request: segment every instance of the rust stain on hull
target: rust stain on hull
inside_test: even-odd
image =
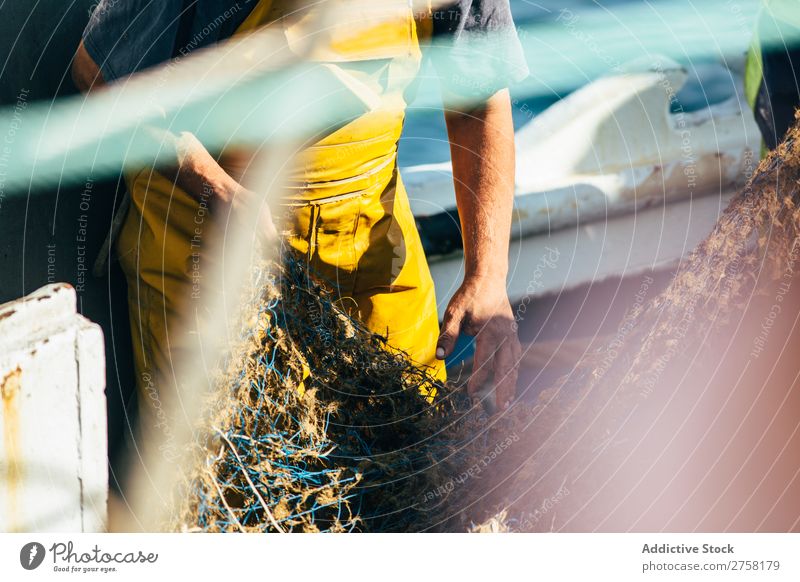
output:
[[[18,462],[19,458],[18,448],[19,444],[19,418],[17,400],[21,384],[21,370],[18,366],[16,369],[5,375],[0,383],[0,401],[2,401],[2,416],[4,453],[6,469],[5,484],[8,514],[5,526],[6,531],[12,532],[17,530],[18,506],[17,495],[21,478]]]

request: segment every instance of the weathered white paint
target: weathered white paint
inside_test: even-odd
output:
[[[631,64],[625,72],[592,82],[547,109],[516,133],[517,165],[514,224],[510,255],[508,287],[511,301],[558,292],[613,276],[626,276],[676,263],[709,233],[727,201],[758,164],[761,140],[759,131],[742,95],[741,77],[719,66],[730,78],[735,94],[724,102],[693,112],[670,113],[670,102],[687,81],[688,71],[668,59],[651,59],[645,65]],[[450,163],[402,168],[415,216],[430,216],[456,208]],[[433,257],[430,267],[436,285],[440,316],[464,276],[461,254]],[[557,256],[554,267],[541,264]]]
[[[626,215],[611,217],[607,221],[587,223],[574,228],[517,239],[511,242],[509,261],[508,292],[512,301],[557,293],[612,277],[635,276],[644,272],[672,267],[708,235],[730,199],[730,193],[719,197],[702,197],[695,200],[683,200],[657,208],[652,207]],[[463,261],[453,259],[433,262],[430,266],[436,286],[438,309],[441,318],[448,302],[463,279]]]
[[[514,235],[521,237],[539,234],[694,196],[718,196],[739,187],[758,162],[761,136],[742,94],[741,77],[729,71],[735,94],[726,101],[698,111],[670,113],[670,103],[689,78],[685,68],[663,57],[628,66],[628,72],[598,79],[562,99],[516,132],[517,156]],[[428,216],[456,208],[450,162],[403,168],[402,172],[415,216]]]
[[[107,445],[103,335],[101,328],[76,313],[76,295],[73,288],[65,284],[48,285],[24,298],[0,306],[0,459],[0,531],[99,531],[104,529],[106,518],[107,488]]]

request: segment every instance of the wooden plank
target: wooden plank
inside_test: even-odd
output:
[[[103,340],[100,328],[76,313],[75,292],[69,285],[49,285],[22,299],[0,306],[0,433],[2,440],[0,451],[0,531],[97,531],[103,529],[107,492],[106,429]]]

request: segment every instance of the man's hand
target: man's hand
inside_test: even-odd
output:
[[[211,203],[212,212],[229,221],[228,214],[232,212],[235,224],[252,227],[248,218],[257,208],[258,218],[256,225],[256,232],[261,239],[267,241],[274,241],[279,236],[268,205],[264,199],[259,199],[258,194],[234,182],[230,185],[215,191]]]
[[[450,354],[460,331],[476,337],[473,374],[468,385],[469,395],[476,396],[490,380],[494,384],[496,405],[499,410],[505,409],[514,397],[519,359],[521,350],[516,332],[516,326],[505,287],[508,264],[508,252],[514,192],[515,150],[510,98],[507,90],[502,90],[468,110],[450,109],[445,114],[451,146],[455,190],[462,230],[465,261],[465,279],[448,306],[436,355],[443,358]]]
[[[468,383],[468,394],[474,398],[490,380],[495,388],[495,404],[500,411],[506,409],[515,395],[518,363],[521,355],[521,348],[517,334],[517,329],[503,281],[474,277],[465,280],[450,302],[444,316],[442,329],[437,346],[437,357],[442,360],[451,354],[460,332],[475,337],[475,353],[472,374]]]
[[[194,198],[208,203],[212,211],[222,223],[228,224],[232,218],[234,224],[247,228],[256,228],[256,234],[266,240],[277,238],[277,231],[268,205],[265,200],[259,198],[258,194],[244,187],[219,165],[218,161],[210,154],[193,134],[184,132],[177,135],[153,129],[151,132],[156,140],[160,140],[160,147],[166,150],[173,149],[177,165],[163,168],[161,171]],[[255,224],[249,219],[258,212],[258,219]]]

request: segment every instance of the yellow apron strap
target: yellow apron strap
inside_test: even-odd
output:
[[[237,29],[234,34],[236,35],[250,32],[269,22],[269,15],[273,5],[273,0],[260,0],[252,11]]]

